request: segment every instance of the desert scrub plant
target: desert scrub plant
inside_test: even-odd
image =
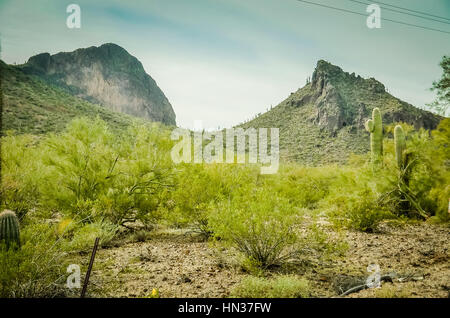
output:
[[[382,169],[378,169],[377,172],[379,179],[374,179],[372,168],[368,166],[354,167],[351,169],[341,169],[340,175],[330,187],[330,194],[320,202],[319,209],[324,210],[332,222],[337,228],[344,227],[350,228],[366,232],[372,232],[376,230],[380,222],[385,219],[395,217],[389,212],[389,208],[379,203],[378,199],[380,194],[389,187],[389,183],[385,176],[386,172]]]
[[[319,168],[313,167],[304,167],[290,164],[292,165],[282,165],[278,174],[277,175],[265,176],[265,183],[270,186],[281,196],[287,198],[292,205],[305,208],[312,209],[316,208],[319,201],[328,195],[330,186],[335,178],[338,170],[337,167],[331,166],[323,166]]]
[[[298,238],[295,228],[300,222],[300,216],[296,214],[296,209],[289,204],[288,200],[278,197],[268,189],[256,188],[249,192],[233,199],[220,202],[214,210],[209,219],[210,225],[213,230],[215,237],[232,245],[258,268],[266,269],[289,262],[299,257],[300,251],[296,245]]]
[[[424,219],[436,214],[442,213],[444,204],[443,200],[448,201],[443,197],[450,179],[448,168],[448,160],[445,155],[447,151],[446,146],[441,143],[444,138],[441,134],[445,135],[446,128],[441,129],[443,122],[446,126],[444,119],[436,131],[432,132],[431,137],[429,131],[422,129],[415,131],[409,125],[401,124],[402,129],[396,127],[397,134],[402,130],[409,133],[405,136],[406,143],[402,146],[403,150],[401,158],[401,166],[398,166],[399,155],[398,150],[395,159],[393,154],[398,146],[398,136],[392,143],[392,140],[386,140],[385,144],[389,151],[386,152],[386,159],[385,175],[390,184],[380,197],[379,203],[389,208],[392,213],[402,216]]]
[[[85,218],[91,216],[93,203],[100,192],[108,188],[118,156],[113,147],[113,136],[104,122],[98,119],[93,121],[81,118],[71,122],[64,133],[56,135],[51,135],[44,141],[43,150],[43,162],[49,169],[42,187],[44,199],[49,207],[67,214],[72,217]]]
[[[271,278],[248,276],[243,279],[231,292],[231,297],[238,298],[308,298],[310,295],[309,285],[307,280],[294,275],[278,275]]]
[[[61,250],[57,242],[53,228],[49,224],[40,223],[35,220],[22,229],[21,234],[22,245],[18,250],[7,249],[5,245],[0,246],[0,298],[17,298],[21,297],[30,298],[58,297],[65,296],[67,291],[64,285],[66,279],[64,254]]]
[[[431,152],[434,163],[432,173],[429,177],[435,182],[428,182],[430,189],[428,195],[428,202],[433,202],[433,207],[429,210],[433,209],[436,217],[443,221],[450,221],[450,215],[448,212],[448,199],[450,195],[450,119],[446,118],[442,119],[436,130],[431,132],[432,135],[433,147],[431,147]],[[421,205],[426,207],[426,203]]]
[[[118,231],[118,226],[107,221],[95,221],[97,222],[85,224],[81,223],[78,228],[74,229],[72,235],[66,237],[61,240],[61,247],[64,251],[71,252],[85,252],[91,250],[96,238],[100,238],[99,246],[106,246],[111,243],[115,236]]]
[[[67,216],[76,219],[87,219],[87,223],[106,218],[112,223],[121,225],[138,220],[145,222],[155,219],[161,191],[171,187],[171,169],[170,151],[171,143],[168,133],[159,125],[134,125],[126,132],[119,136],[110,131],[106,123],[98,119],[92,120],[81,118],[73,121],[62,134],[49,136],[42,144],[43,162],[48,168],[42,187],[43,198],[47,208],[61,212]]]
[[[39,138],[29,135],[18,135],[8,134],[1,138],[1,159],[2,175],[0,189],[0,209],[9,209],[15,211],[19,219],[22,219],[27,213],[38,205],[40,197],[39,186],[42,179],[42,172],[43,168],[41,164],[40,157],[37,147],[39,142]]]
[[[396,167],[397,173],[392,182],[392,190],[385,193],[379,198],[379,202],[386,205],[387,204],[395,205],[395,209],[398,214],[407,214],[414,210],[420,217],[427,218],[428,215],[422,208],[416,196],[411,189],[410,186],[411,175],[414,169],[420,162],[420,158],[412,151],[407,150],[405,135],[404,131],[401,125],[396,125],[394,129],[394,147]]]
[[[145,224],[155,223],[161,219],[162,215],[159,206],[167,199],[167,193],[173,191],[175,173],[170,155],[172,144],[167,129],[157,123],[149,125],[134,125],[128,129],[127,133],[119,139],[119,159],[117,163],[117,171],[112,178],[109,189],[98,196],[96,210],[116,224],[124,225],[129,222],[141,221]]]
[[[213,235],[213,230],[209,223],[209,217],[212,209],[221,202],[231,200],[236,196],[246,191],[254,185],[258,177],[258,167],[245,167],[234,164],[229,164],[225,165],[219,164],[184,164],[178,166],[178,172],[176,178],[174,191],[171,192],[165,203],[161,208],[165,209],[166,219],[171,223],[180,226],[191,227],[193,231],[199,233],[207,238]]]
[[[348,198],[346,212],[345,214],[348,220],[347,225],[351,228],[365,232],[369,232],[370,233],[376,231],[379,224],[382,220],[393,218],[393,216],[388,209],[377,203],[377,199],[373,195],[370,190],[365,189],[355,195],[355,196]]]
[[[377,298],[411,298],[413,297],[412,292],[406,289],[406,287],[402,288],[398,286],[396,286],[390,283],[382,284],[381,288],[377,289],[374,290],[374,297]]]

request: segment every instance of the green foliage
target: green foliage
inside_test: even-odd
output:
[[[162,218],[158,208],[165,201],[166,193],[172,190],[174,186],[174,175],[170,151],[172,144],[168,132],[161,126],[157,124],[151,126],[134,126],[129,129],[127,134],[119,139],[119,150],[117,164],[110,180],[108,189],[100,194],[95,209],[110,219],[113,223],[122,224],[139,220],[145,223],[154,222]]]
[[[298,238],[294,227],[299,224],[299,217],[296,213],[296,209],[284,198],[278,196],[269,190],[271,189],[259,188],[230,200],[222,201],[211,215],[209,221],[216,237],[229,242],[258,267],[265,269],[296,259],[299,255],[299,250],[296,245]]]
[[[293,275],[280,275],[272,278],[266,278],[249,276],[244,278],[234,289],[231,294],[231,297],[242,298],[306,298],[310,296],[309,285],[307,280]]]
[[[168,196],[166,203],[162,208],[165,212],[167,219],[174,224],[181,226],[192,226],[194,231],[198,232],[207,237],[213,235],[212,228],[208,225],[208,220],[213,206],[223,201],[230,200],[235,196],[249,189],[255,184],[259,171],[257,167],[245,167],[235,164],[186,164],[180,166],[176,177],[175,188]]]
[[[0,215],[0,243],[5,243],[7,248],[16,248],[20,247],[20,234],[19,221],[15,213],[11,211],[5,210]]]
[[[75,252],[84,252],[92,250],[96,237],[100,238],[99,245],[102,246],[107,246],[114,238],[118,230],[118,226],[113,224],[106,221],[100,222],[85,224],[81,224],[79,227],[74,229],[70,234],[65,236],[61,243],[62,249],[66,251]]]
[[[341,173],[339,177],[331,180],[329,191],[329,195],[319,202],[318,209],[326,211],[336,225],[343,225],[360,230],[370,232],[376,230],[377,226],[383,219],[403,216],[423,219],[436,215],[443,220],[448,220],[448,198],[449,190],[448,147],[449,133],[448,129],[449,121],[443,120],[437,129],[431,133],[423,129],[416,131],[410,126],[404,123],[400,125],[387,127],[388,134],[394,132],[394,140],[388,137],[384,141],[384,167],[374,172],[367,170],[362,159],[350,169],[346,168],[340,168]],[[405,133],[403,146],[399,146],[399,135],[400,129]],[[402,153],[401,168],[398,167],[400,151]]]
[[[348,221],[347,225],[351,228],[365,232],[372,232],[376,231],[379,224],[382,220],[394,217],[387,208],[379,204],[371,191],[367,189],[348,197],[347,196],[345,203],[345,216],[347,217]]]
[[[331,182],[336,176],[337,166],[308,167],[304,167],[296,165],[287,165],[285,166],[281,166],[277,175],[271,176],[267,176],[265,180],[265,184],[273,189],[281,196],[287,199],[294,206],[310,209],[314,209],[317,205],[318,202],[328,195]]]
[[[40,137],[7,135],[2,138],[2,208],[16,209],[21,217],[22,247],[15,252],[3,247],[0,274],[2,295],[9,297],[17,295],[60,295],[61,265],[63,261],[62,250],[72,256],[74,252],[90,251],[96,237],[100,237],[102,246],[108,245],[127,222],[150,223],[166,221],[177,226],[191,227],[205,235],[214,238],[216,243],[237,250],[244,259],[242,266],[250,272],[261,274],[276,267],[294,263],[297,269],[311,254],[316,261],[327,252],[339,249],[330,243],[330,237],[318,221],[327,216],[336,224],[372,233],[383,219],[400,216],[419,217],[435,215],[442,220],[448,220],[448,207],[450,171],[449,160],[450,120],[444,119],[436,131],[415,130],[406,124],[401,124],[404,137],[400,138],[399,128],[388,127],[384,145],[384,165],[374,172],[368,156],[353,156],[351,165],[339,166],[304,167],[297,164],[282,165],[276,175],[260,175],[258,166],[233,164],[182,164],[174,166],[170,157],[172,142],[166,129],[158,125],[134,125],[120,135],[112,131],[103,120],[81,118],[72,122],[64,132]],[[300,285],[286,278],[245,283],[235,295],[276,295],[280,297],[303,297],[308,294],[296,294]],[[59,224],[51,226],[44,224],[42,218],[60,220]],[[139,233],[134,237],[139,241],[146,240],[145,234]],[[402,156],[401,170],[398,165],[400,152]],[[36,252],[42,253],[43,262],[37,256]],[[48,264],[50,271],[41,274]],[[55,258],[60,263],[52,263]]]
[[[39,155],[36,151],[36,145],[39,139],[30,135],[23,135],[19,136],[7,135],[1,139],[1,170],[2,174],[0,190],[0,208],[14,211],[21,220],[27,213],[38,205],[40,195],[39,186],[42,176],[42,167],[39,160]]]
[[[423,151],[420,151],[425,158],[429,158],[426,162],[428,169],[423,171],[420,182],[423,186],[420,193],[424,197],[422,205],[424,206],[431,205],[431,212],[443,221],[448,221],[450,218],[448,211],[448,198],[450,198],[450,118],[445,118],[440,123],[436,130],[432,131],[431,143],[427,144],[425,141],[422,145]]]
[[[406,149],[403,153],[403,165],[401,169],[398,169],[397,162],[393,157],[391,149],[395,147],[391,140],[385,141],[388,148],[386,166],[386,177],[389,182],[388,186],[380,197],[380,202],[386,206],[394,213],[398,215],[405,215],[411,217],[426,218],[438,213],[438,201],[433,201],[437,194],[445,190],[449,180],[448,169],[445,157],[446,148],[439,144],[439,138],[433,138],[428,131],[424,130],[415,131],[410,129],[410,133],[406,137]],[[434,131],[433,135],[437,135]]]
[[[383,284],[378,290],[378,288],[374,290],[374,297],[377,298],[413,298],[413,293],[405,287],[396,286],[390,283],[386,283],[388,284]]]
[[[21,230],[21,235],[22,247],[17,250],[7,249],[5,245],[0,246],[0,298],[17,298],[21,297],[30,298],[57,297],[65,296],[66,290],[63,284],[66,282],[64,255],[58,247],[53,229],[50,225],[37,222],[35,220]]]
[[[374,108],[372,114],[372,119],[367,121],[365,125],[366,130],[370,133],[370,143],[372,158],[372,162],[375,169],[379,168],[383,161],[383,132],[382,119],[380,111],[378,108]]]
[[[395,152],[395,156],[397,164],[398,169],[403,169],[405,164],[404,153],[406,149],[406,146],[405,135],[401,126],[397,125],[394,130],[394,136]]]
[[[46,177],[46,186],[42,188],[44,196],[48,201],[49,206],[60,209],[72,216],[78,216],[83,219],[90,216],[92,212],[91,207],[101,192],[108,188],[116,162],[117,155],[113,148],[113,136],[108,130],[106,124],[98,119],[92,122],[84,119],[77,119],[70,124],[67,131],[61,135],[52,135],[45,140],[43,149],[43,163],[49,168]],[[58,185],[60,190],[54,191]]]
[[[442,60],[439,65],[442,67],[443,73],[440,80],[433,82],[432,90],[437,92],[437,98],[432,104],[428,105],[439,114],[443,116],[448,116],[448,114],[450,103],[450,56],[443,56]]]
[[[27,135],[16,136],[10,135],[2,138],[2,160],[1,207],[16,211],[20,219],[32,209],[37,213],[44,213],[49,218],[55,211],[74,219],[89,222],[106,219],[115,224],[122,224],[139,220],[143,222],[152,222],[160,218],[158,208],[164,198],[164,193],[172,189],[173,183],[173,170],[170,152],[172,145],[168,130],[159,124],[131,126],[127,131],[119,135],[110,130],[106,123],[99,118],[92,120],[80,117],[70,124],[65,132],[37,138]]]
[[[159,196],[163,190],[171,186],[171,161],[169,156],[170,142],[168,134],[163,132],[159,126],[134,126],[130,128],[127,134],[120,137],[112,133],[104,122],[97,118],[96,120],[78,119],[72,122],[65,133],[58,135],[50,135],[42,144],[42,152],[43,162],[47,169],[42,186],[43,200],[48,207],[62,212],[72,217],[89,221],[105,218],[116,224],[122,224],[139,220],[146,222],[154,220],[159,202]]]

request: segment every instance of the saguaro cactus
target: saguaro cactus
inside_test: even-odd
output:
[[[6,209],[4,212],[0,213],[0,242],[5,242],[7,249],[15,244],[16,248],[20,246],[20,240],[19,221],[15,213]]]
[[[406,148],[406,144],[405,135],[403,129],[400,125],[397,125],[394,129],[394,133],[395,153],[395,158],[397,163],[397,167],[400,169],[404,168],[405,163],[404,156],[404,152]]]
[[[366,130],[370,133],[370,138],[372,161],[374,167],[381,165],[382,161],[383,151],[383,134],[382,119],[380,111],[378,108],[374,108],[372,114],[372,119],[368,120],[365,125]]]

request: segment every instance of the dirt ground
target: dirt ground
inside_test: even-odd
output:
[[[378,233],[371,234],[349,231],[344,235],[349,247],[345,255],[316,263],[299,273],[310,281],[311,297],[338,297],[343,292],[363,282],[371,274],[367,270],[368,264],[378,264],[382,275],[389,275],[391,281],[381,281],[381,288],[372,288],[349,294],[344,297],[450,297],[450,291],[450,228],[438,225],[421,223],[417,224],[390,225],[384,224]],[[147,297],[155,287],[159,290],[161,297],[229,297],[231,290],[247,275],[228,254],[195,237],[186,234],[181,231],[153,231],[146,242],[129,243],[116,247],[99,250],[91,278],[90,297]]]

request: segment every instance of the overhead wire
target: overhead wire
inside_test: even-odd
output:
[[[354,14],[362,16],[367,16],[366,14],[359,12],[342,8],[332,6],[321,3],[314,2],[305,0],[296,0],[296,1],[313,5],[321,7],[335,10],[352,14]],[[446,34],[450,34],[450,31],[447,31],[439,29],[423,26],[418,25],[411,23],[404,22],[386,18],[380,18],[381,20],[403,25],[422,29],[432,31],[438,32]]]

